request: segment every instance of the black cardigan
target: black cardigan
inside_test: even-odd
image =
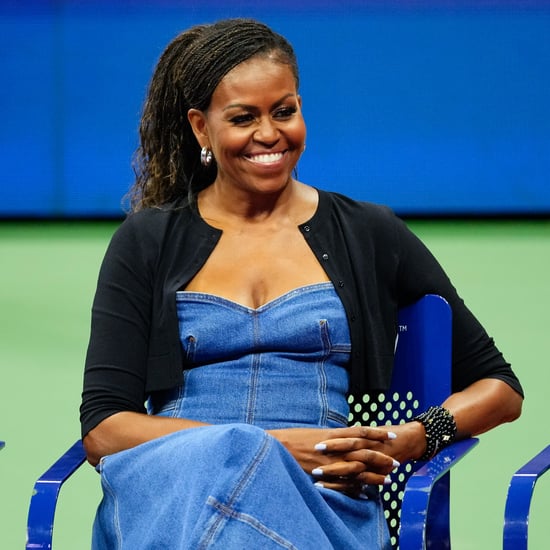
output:
[[[83,435],[108,416],[124,410],[144,412],[144,401],[151,392],[170,388],[183,383],[182,370],[186,367],[179,338],[175,293],[189,282],[205,262],[221,237],[221,232],[202,221],[194,207],[171,205],[164,208],[150,208],[128,216],[113,236],[102,264],[92,311],[91,334],[86,361],[81,418]],[[502,379],[522,394],[522,389],[510,367],[483,328],[464,304],[437,261],[422,243],[390,209],[370,203],[358,202],[337,194],[319,191],[319,206],[311,220],[298,227],[336,288],[346,311],[351,335],[350,391],[357,393],[387,388],[391,380],[398,308],[414,301],[428,293],[440,294],[450,303],[453,314],[453,391],[459,391],[480,378],[489,377]]]

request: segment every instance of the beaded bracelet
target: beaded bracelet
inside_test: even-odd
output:
[[[417,460],[425,461],[431,458],[442,449],[454,441],[457,430],[456,424],[453,415],[446,409],[440,406],[433,406],[411,420],[421,422],[425,428],[426,438],[426,452]]]

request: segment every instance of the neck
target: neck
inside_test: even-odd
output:
[[[265,223],[270,221],[279,223],[283,220],[290,220],[297,224],[310,218],[302,219],[304,211],[308,212],[307,203],[312,201],[312,190],[315,194],[315,203],[313,211],[316,207],[316,191],[294,180],[290,181],[282,190],[271,193],[253,193],[232,189],[228,190],[222,186],[214,183],[199,194],[198,199],[199,210],[204,219],[215,225],[223,225],[227,222],[243,224],[250,224]]]

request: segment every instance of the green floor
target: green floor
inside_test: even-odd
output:
[[[0,438],[8,443],[0,453],[0,548],[8,550],[23,549],[28,504],[34,481],[53,460],[79,437],[78,410],[83,363],[89,328],[89,313],[98,267],[114,225],[109,223],[29,224],[0,224],[0,391]],[[465,299],[497,341],[524,384],[527,396],[522,419],[482,436],[480,446],[454,470],[452,493],[453,550],[490,550],[500,548],[505,496],[510,475],[528,458],[550,443],[550,360],[548,356],[550,293],[550,222],[445,222],[415,222],[410,224],[437,255]],[[99,497],[98,477],[91,467],[85,466],[64,486],[56,520],[55,550],[76,550],[89,548],[90,523]],[[540,481],[533,502],[530,529],[531,549],[547,549],[550,531],[547,513],[550,508],[550,475]]]

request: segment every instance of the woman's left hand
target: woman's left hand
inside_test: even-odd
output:
[[[351,494],[356,494],[360,492],[364,484],[378,485],[383,484],[387,476],[398,464],[393,454],[393,444],[399,437],[394,440],[393,427],[387,426],[378,428],[359,426],[334,429],[304,428],[294,428],[270,431],[269,433],[281,442],[300,464],[305,471],[311,474],[325,487]]]
[[[425,434],[423,426],[417,422],[393,426],[383,426],[388,432],[396,436],[381,440],[368,437],[369,431],[363,436],[356,436],[333,438],[321,441],[315,447],[325,456],[334,459],[331,463],[320,466],[312,471],[322,485],[328,488],[352,494],[359,494],[363,485],[379,485],[389,482],[387,475],[402,462],[416,458],[422,455],[425,449]],[[392,457],[392,465],[388,467],[388,457]]]

